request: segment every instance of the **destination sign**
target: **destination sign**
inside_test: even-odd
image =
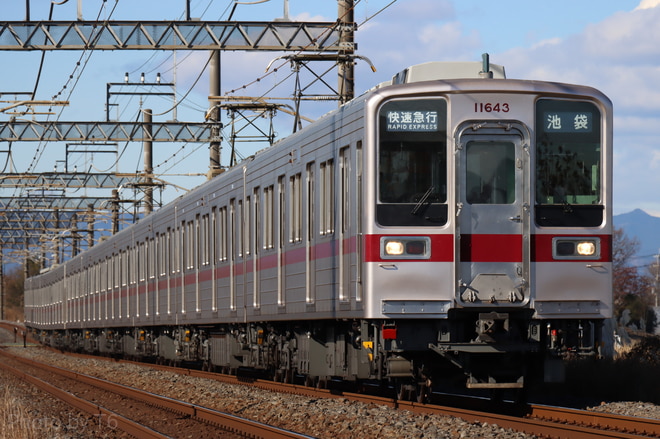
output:
[[[387,111],[386,114],[387,131],[397,131],[420,132],[438,131],[438,112],[429,110],[416,111],[402,110],[398,110],[396,111]]]
[[[565,112],[560,111],[556,112],[544,112],[544,132],[569,133],[592,133],[593,115],[591,112]]]

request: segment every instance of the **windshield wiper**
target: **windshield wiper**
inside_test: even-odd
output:
[[[419,211],[433,193],[434,191],[434,187],[435,186],[431,185],[410,212],[411,215],[417,215]]]

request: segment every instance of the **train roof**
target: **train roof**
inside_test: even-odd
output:
[[[477,78],[481,78],[485,77],[499,79],[506,79],[505,70],[504,66],[495,64],[475,62],[428,62],[409,67],[394,75],[388,85],[400,84],[436,80]]]

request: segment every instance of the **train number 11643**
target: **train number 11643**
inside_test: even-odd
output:
[[[474,102],[474,113],[482,113],[501,112],[506,113],[510,111],[510,107],[508,103],[494,103]]]

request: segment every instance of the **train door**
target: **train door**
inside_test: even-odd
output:
[[[529,136],[524,124],[496,122],[467,123],[458,128],[456,141],[457,155],[457,240],[456,251],[458,290],[457,301],[464,306],[496,307],[519,306],[529,301]]]

